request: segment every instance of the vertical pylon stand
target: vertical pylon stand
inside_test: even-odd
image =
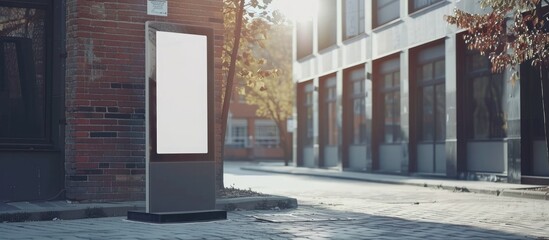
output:
[[[146,210],[142,212],[132,211],[128,212],[128,220],[158,223],[188,222],[220,220],[228,218],[225,210],[215,210],[215,197],[214,122],[214,89],[213,29],[158,22],[146,22],[146,143]]]

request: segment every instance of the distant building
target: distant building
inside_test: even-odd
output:
[[[294,34],[294,51],[293,76],[297,86],[297,133],[295,144],[294,160],[298,166],[409,175],[415,175],[523,183],[549,182],[549,164],[546,156],[538,76],[526,64],[520,68],[522,80],[514,84],[509,83],[509,73],[492,74],[487,57],[467,49],[461,36],[464,32],[445,22],[442,16],[452,14],[455,7],[471,12],[482,11],[476,1],[422,0],[320,0],[319,14],[308,21],[297,22]]]
[[[134,1],[19,0],[0,0],[0,201],[18,201],[64,199],[91,201],[145,200],[145,22],[150,20],[212,28],[214,32],[216,91],[221,88],[221,51],[223,43],[223,4],[221,0],[204,1],[198,0],[167,0],[167,16],[154,16],[147,13],[148,0]],[[215,139],[218,158],[221,145],[220,139]],[[216,105],[220,102],[220,93],[216,92]],[[158,8],[156,14],[163,14],[162,8]],[[215,129],[221,129],[218,121]]]
[[[284,158],[284,153],[282,148],[278,129],[276,124],[272,119],[261,118],[256,116],[257,107],[252,105],[246,104],[244,96],[234,93],[230,106],[229,116],[227,122],[227,128],[225,140],[224,159],[235,160],[256,160],[260,159],[269,160],[280,160]]]

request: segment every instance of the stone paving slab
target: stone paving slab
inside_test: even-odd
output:
[[[311,214],[291,214],[285,213],[283,214],[263,214],[253,215],[252,217],[259,221],[263,221],[275,223],[279,223],[302,222],[309,222],[330,221],[349,221],[356,220],[355,218],[345,217],[337,217],[329,215],[319,214],[315,213]]]

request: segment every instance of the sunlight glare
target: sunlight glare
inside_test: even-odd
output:
[[[274,10],[278,10],[291,21],[293,20],[298,21],[304,21],[312,19],[317,16],[318,8],[318,1],[316,0],[272,0],[271,6]]]

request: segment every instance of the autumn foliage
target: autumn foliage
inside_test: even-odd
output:
[[[497,72],[501,72],[509,67],[512,71],[520,64],[531,60],[533,66],[546,66],[549,62],[549,37],[548,33],[549,25],[548,17],[542,9],[542,0],[481,0],[480,4],[482,8],[491,10],[484,14],[473,14],[465,12],[459,9],[454,9],[454,16],[446,16],[446,21],[468,31],[464,39],[468,47],[479,51],[483,54],[488,54],[492,64],[492,71]],[[513,71],[513,81],[517,78],[516,71]]]

